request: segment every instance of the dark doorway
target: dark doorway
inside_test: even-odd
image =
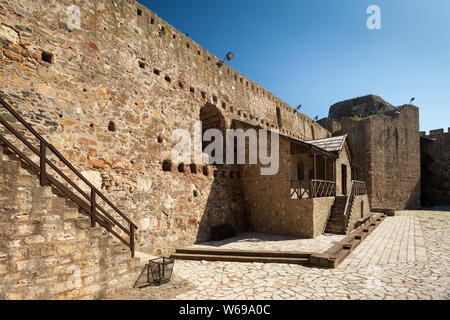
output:
[[[347,166],[343,164],[341,166],[341,171],[342,189],[342,193],[343,195],[347,195]]]
[[[202,139],[207,129],[217,129],[221,131],[224,138],[225,136],[225,126],[226,128],[225,120],[223,116],[216,106],[208,103],[200,110],[200,119],[202,123]],[[202,151],[204,152],[206,147],[212,142],[202,140]],[[223,150],[223,154],[225,157],[225,140],[224,143]],[[214,151],[210,156],[215,157]]]

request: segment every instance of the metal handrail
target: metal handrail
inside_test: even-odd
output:
[[[40,161],[38,165],[17,148],[7,139],[0,134],[0,140],[28,164],[40,178],[40,182],[41,186],[47,186],[52,184],[80,207],[85,213],[91,217],[91,225],[94,227],[97,222],[130,248],[132,257],[134,257],[135,245],[134,235],[138,227],[93,185],[52,145],[47,141],[10,106],[7,102],[0,98],[0,104],[36,138],[40,141],[40,146],[39,150],[30,143],[26,138],[4,119],[0,115],[0,123],[7,129],[17,138],[23,142],[29,149],[39,157]],[[66,175],[52,162],[46,157],[47,150],[49,150],[91,189],[91,195],[86,194],[79,186]],[[107,212],[104,208],[100,206],[96,200],[97,195],[104,200],[111,208],[129,224],[128,229],[119,222]],[[46,166],[48,165],[69,184],[87,200],[87,203],[56,179],[47,173]],[[115,225],[129,236],[129,241],[125,239],[112,229]]]

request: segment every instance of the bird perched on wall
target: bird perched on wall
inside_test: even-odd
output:
[[[414,100],[415,102],[415,100],[414,96],[413,98],[411,98],[410,103],[411,105]]]
[[[296,110],[299,111],[302,106],[301,104],[297,106]]]
[[[315,121],[317,121],[319,117],[316,115],[314,118]]]

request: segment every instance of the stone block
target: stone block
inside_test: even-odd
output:
[[[104,229],[100,227],[94,227],[89,230],[89,237],[94,238],[98,238],[102,236],[104,231],[103,231]]]
[[[63,219],[66,220],[74,220],[78,218],[79,216],[79,214],[78,209],[74,208],[72,209],[66,208],[63,213]]]

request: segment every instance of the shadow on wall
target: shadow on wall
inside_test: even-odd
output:
[[[235,233],[246,231],[249,229],[249,214],[246,208],[241,185],[239,171],[232,171],[216,166],[208,166],[206,170],[213,170],[214,179],[211,186],[205,208],[200,220],[198,231],[196,238],[196,243],[212,240],[216,237],[210,233],[214,228],[217,233],[217,226],[225,224],[229,224]]]
[[[414,188],[414,189],[410,194],[405,206],[405,210],[411,210],[420,209],[421,207],[420,199],[421,189],[421,182],[419,181]]]
[[[213,180],[210,188],[207,201],[202,215],[199,224],[198,232],[196,238],[197,243],[211,240],[211,229],[223,224],[230,224],[235,233],[247,230],[249,226],[249,219],[242,190],[240,172],[237,165],[227,165],[212,163],[201,168],[204,176],[212,176]],[[202,133],[209,129],[218,129],[225,138],[226,123],[225,118],[219,109],[214,105],[208,103],[200,110],[200,119],[202,122]],[[204,142],[202,146],[203,151],[212,142]],[[214,150],[210,156],[215,157]],[[223,148],[226,148],[224,143]]]

